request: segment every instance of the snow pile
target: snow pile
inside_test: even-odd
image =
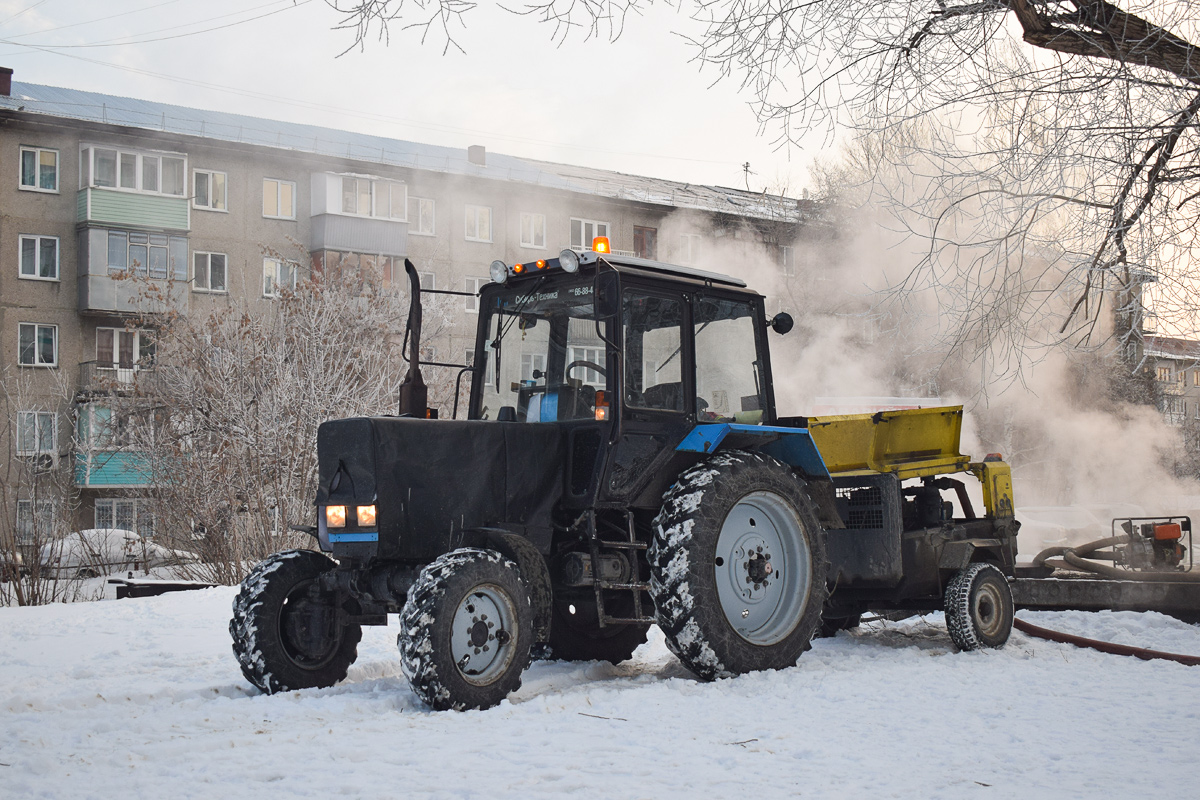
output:
[[[145,599],[0,610],[0,798],[238,797],[254,791],[270,798],[347,796],[408,797],[827,797],[1184,797],[1196,791],[1195,734],[1200,728],[1200,668],[1111,656],[1027,637],[1016,631],[1004,650],[954,653],[940,615],[872,625],[815,643],[794,669],[699,684],[669,655],[657,630],[629,663],[534,663],[514,698],[489,712],[431,713],[419,704],[400,672],[395,626],[367,629],[347,681],[331,689],[261,696],[243,679],[230,649],[227,627],[234,589],[218,588]],[[1157,614],[1022,612],[1034,624],[1099,638],[1200,655],[1200,629]]]

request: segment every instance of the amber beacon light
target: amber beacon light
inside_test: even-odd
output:
[[[592,251],[599,253],[611,253],[610,244],[608,237],[594,237],[592,245]]]

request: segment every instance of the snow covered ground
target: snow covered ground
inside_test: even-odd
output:
[[[394,626],[367,629],[348,680],[331,689],[262,696],[241,677],[226,631],[234,589],[219,588],[154,598],[0,610],[0,798],[461,797],[749,798],[929,798],[1195,797],[1199,794],[1200,668],[1123,658],[1029,638],[1018,632],[1001,652],[954,653],[939,615],[865,627],[815,644],[794,669],[702,684],[693,680],[667,651],[657,631],[631,662],[620,665],[534,663],[514,698],[489,712],[432,713],[420,706],[399,671]],[[1045,627],[1169,651],[1200,654],[1200,629],[1157,614],[1020,613],[1021,617]]]

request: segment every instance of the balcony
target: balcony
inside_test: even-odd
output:
[[[77,451],[75,455],[75,486],[82,488],[142,488],[151,486],[151,470],[149,458],[144,452],[133,452],[94,450],[90,452]]]
[[[81,223],[161,230],[187,231],[190,227],[189,204],[187,197],[145,194],[100,187],[87,187],[79,191],[77,199],[77,220]]]
[[[80,363],[79,391],[88,394],[154,394],[158,389],[158,374],[153,367],[141,367],[125,368],[115,367],[111,362],[106,363],[91,361]]]

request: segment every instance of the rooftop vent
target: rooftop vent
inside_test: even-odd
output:
[[[468,161],[473,164],[481,166],[486,166],[486,150],[484,146],[478,145],[473,145],[468,147],[467,151]]]

